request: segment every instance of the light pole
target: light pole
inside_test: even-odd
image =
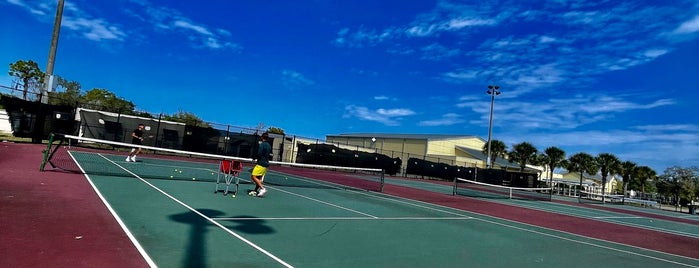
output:
[[[493,115],[493,111],[495,96],[502,94],[499,90],[499,86],[497,85],[488,85],[488,89],[487,94],[491,95],[491,99],[490,116],[489,124],[488,139],[487,162],[486,164],[487,168],[492,168],[491,157],[491,143]]]
[[[48,103],[48,92],[51,92],[56,87],[56,83],[54,73],[54,67],[55,59],[59,36],[62,19],[63,10],[64,6],[64,0],[59,0],[58,2],[52,37],[49,51],[48,60],[45,77],[46,80],[40,96],[40,102],[45,104]]]

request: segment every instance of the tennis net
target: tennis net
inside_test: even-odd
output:
[[[217,183],[217,188],[219,183],[231,184],[224,180],[225,175],[235,175],[241,184],[250,184],[250,173],[254,163],[254,159],[224,155],[219,155],[147,146],[140,146],[143,150],[134,163],[125,161],[130,150],[138,145],[67,135],[54,135],[50,140],[44,153],[44,160],[41,165],[41,170],[56,170],[94,175],[129,178],[180,180]],[[354,189],[379,192],[383,190],[384,176],[383,170],[379,169],[347,167],[293,163],[270,161],[270,166],[264,180],[265,185],[294,187]],[[224,165],[226,162],[242,166],[238,172],[227,172],[234,165]]]
[[[453,191],[453,195],[459,195],[477,198],[492,199],[508,199],[531,200],[551,201],[552,187],[542,188],[512,187],[507,186],[497,185],[459,178],[454,179]]]

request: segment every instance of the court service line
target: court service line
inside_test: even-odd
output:
[[[157,267],[157,266],[150,256],[147,253],[142,246],[136,239],[135,237],[126,226],[123,221],[112,207],[108,202],[79,163],[70,151],[67,151],[70,156],[84,175],[88,182],[101,200],[108,210],[116,220],[119,225],[126,234],[131,241],[150,267]]]
[[[321,203],[330,206],[338,208],[362,215],[372,218],[378,218],[380,217],[376,216],[366,213],[352,209],[348,208],[335,204],[325,201],[299,194],[284,190],[277,187],[270,186],[266,186],[267,188],[274,189],[277,191],[283,192],[292,195],[298,196],[312,201]],[[251,182],[250,180],[242,179],[242,178],[239,180],[247,182]],[[324,186],[333,186],[331,185],[321,185]],[[335,186],[338,189],[342,189],[342,188]],[[295,179],[297,178],[293,177],[291,177]],[[300,179],[298,180],[302,180],[304,179]]]
[[[634,216],[595,216],[597,217],[592,217],[590,218],[597,219],[641,219],[646,217]]]
[[[352,209],[344,207],[339,205],[324,201],[318,199],[303,195],[295,193],[275,187],[267,186],[268,187],[276,190],[282,192],[304,198],[330,206],[353,212],[359,214],[364,215],[371,218],[377,219],[380,217]]]
[[[101,157],[137,178],[152,188],[166,196],[172,200],[188,209],[192,212],[198,215],[232,235],[254,248],[276,261],[286,267],[292,268],[292,266],[276,256],[254,243],[246,239],[237,233],[230,230],[211,218],[198,211],[152,184],[126,168],[107,158],[100,154]]]
[[[226,221],[235,221],[258,220],[293,220],[300,221],[311,220],[309,221],[318,220],[366,220],[370,221],[383,220],[395,220],[397,221],[408,220],[469,220],[474,219],[471,217],[383,217],[379,218],[361,217],[271,217],[267,218],[231,217],[221,217],[217,218],[211,218],[215,220]]]

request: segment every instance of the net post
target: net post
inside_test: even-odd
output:
[[[54,135],[54,133],[50,133],[48,142],[46,150],[44,150],[42,151],[43,155],[43,158],[41,163],[40,170],[42,173],[45,169],[45,166],[48,161],[48,158],[51,151],[51,147],[53,143]]]
[[[383,192],[384,191],[385,177],[385,169],[381,169],[380,182],[380,192]]]
[[[509,199],[512,199],[513,193],[513,189],[511,188],[509,188]]]
[[[453,187],[452,196],[455,196],[457,192],[457,183],[459,178],[458,177],[454,177],[453,183]]]

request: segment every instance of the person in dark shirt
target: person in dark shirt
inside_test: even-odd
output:
[[[137,128],[133,131],[131,135],[132,137],[132,144],[138,145],[142,145],[143,137],[143,130],[145,126],[143,124],[139,124]],[[142,147],[139,146],[132,148],[129,154],[126,159],[127,162],[136,162],[136,156],[141,153],[141,148]]]
[[[252,181],[256,184],[256,188],[250,193],[259,197],[264,196],[267,190],[263,185],[263,178],[265,175],[269,166],[269,160],[271,152],[271,146],[268,141],[269,137],[267,131],[260,136],[261,141],[258,146],[257,154],[256,159],[256,164],[252,171],[251,176]]]

